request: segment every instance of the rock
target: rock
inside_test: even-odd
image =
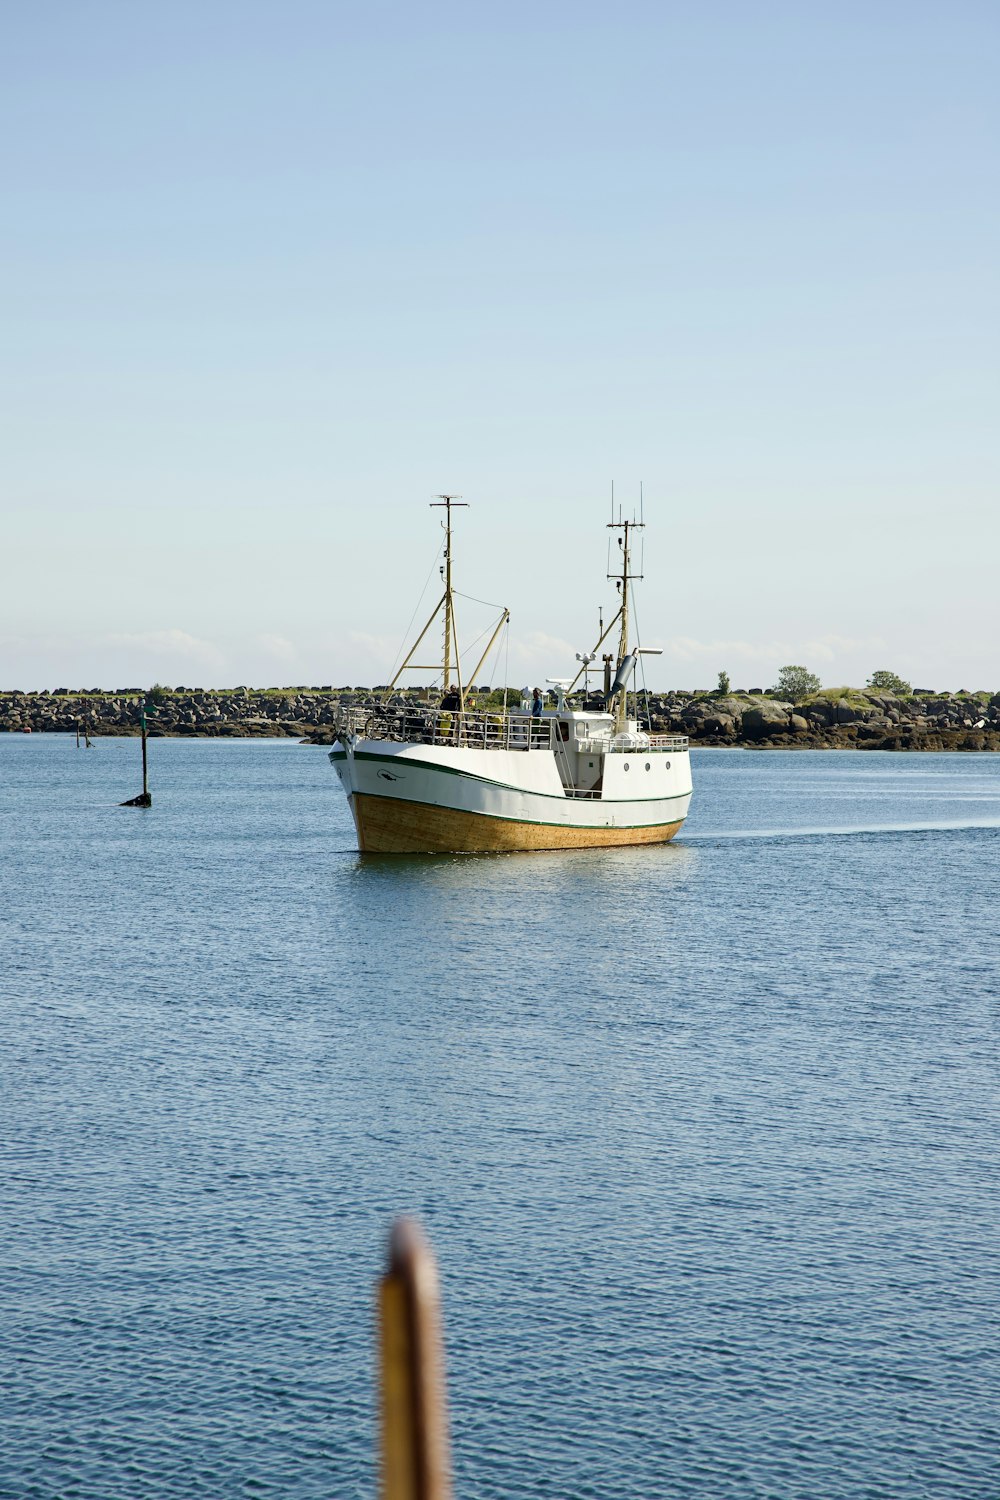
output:
[[[789,728],[793,734],[809,733],[810,725],[807,719],[801,715],[793,712],[789,721]]]
[[[701,720],[701,728],[705,734],[718,736],[735,736],[737,732],[737,725],[733,718],[724,714],[719,714]]]
[[[743,714],[743,705],[737,700],[731,697],[721,697],[717,698],[703,698],[687,703],[681,713],[682,720],[693,725],[723,717],[738,722]]]
[[[742,727],[744,736],[751,740],[759,740],[786,733],[789,727],[789,708],[771,700],[762,699],[759,703],[747,708],[742,716]]]

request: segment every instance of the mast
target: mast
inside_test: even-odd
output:
[[[607,577],[616,579],[621,599],[621,605],[619,613],[620,628],[616,667],[618,672],[629,653],[629,584],[633,578],[641,578],[641,574],[630,573],[630,532],[644,527],[644,522],[633,519],[608,523],[608,529],[620,530],[619,544],[621,551],[621,574],[608,573]],[[627,717],[628,687],[624,684],[615,710],[616,732],[623,732]]]
[[[446,694],[450,688],[452,643],[455,635],[452,576],[451,512],[453,507],[468,508],[467,502],[462,502],[460,496],[443,494],[438,496],[435,502],[431,502],[432,508],[446,508],[445,586],[444,605],[445,612],[443,664],[443,690]],[[465,696],[459,679],[459,688],[460,696]]]

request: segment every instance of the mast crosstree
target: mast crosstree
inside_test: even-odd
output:
[[[446,534],[444,560],[440,570],[444,580],[444,592],[382,697],[382,702],[387,702],[400,679],[408,669],[439,670],[439,664],[418,663],[414,661],[414,655],[443,609],[444,615],[444,633],[442,661],[440,667],[444,694],[451,690],[453,674],[460,701],[460,708],[464,713],[466,688],[462,681],[461,658],[458,641],[453,582],[452,529],[452,509],[469,507],[458,495],[441,494],[431,504],[431,508],[445,508],[446,516],[442,524]],[[504,608],[487,646],[471,675],[470,682],[475,681],[502,629],[509,620],[509,610]]]
[[[607,579],[615,581],[620,597],[619,608],[608,624],[601,627],[601,633],[594,647],[595,656],[617,625],[619,629],[619,639],[615,665],[616,682],[628,657],[641,654],[639,649],[630,654],[629,637],[629,587],[632,580],[642,580],[642,572],[632,573],[631,568],[631,534],[637,530],[644,530],[644,520],[622,519],[619,507],[619,519],[607,523],[607,529],[621,532],[618,541],[621,552],[621,567],[619,572],[607,571]],[[622,731],[627,717],[627,686],[619,695],[615,712],[617,733]],[[572,691],[585,670],[581,666],[567,691]]]

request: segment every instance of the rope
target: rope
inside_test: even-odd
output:
[[[431,578],[441,556],[444,545],[442,541],[439,545],[420,596],[417,601],[392,665],[389,676],[391,681],[395,676],[397,665],[401,658],[418,612],[422,606]]]
[[[491,627],[488,624],[487,627],[472,641],[462,650],[461,655],[465,656],[477,646],[480,641],[484,638]]]
[[[492,609],[501,610],[505,607],[489,601],[484,601],[473,596],[466,595],[457,590],[453,589],[452,591],[455,596],[480,604]]]
[[[494,662],[494,670],[489,675],[489,680],[492,681],[496,670],[498,671],[501,648],[504,643],[507,639],[509,630],[509,616],[507,617],[501,638],[497,640]],[[504,683],[504,707],[506,707],[506,683]]]
[[[651,713],[649,701],[649,691],[646,682],[643,656],[639,655],[638,658],[643,694],[645,698],[645,702],[647,725],[647,731],[651,732]],[[641,632],[639,628],[635,599],[634,584],[630,589],[633,616],[638,650],[638,643],[641,639]]]

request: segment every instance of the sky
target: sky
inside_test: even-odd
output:
[[[614,597],[605,575],[611,488],[627,515],[644,499],[645,563],[636,601],[651,687],[710,688],[724,669],[735,687],[770,686],[783,664],[805,664],[832,687],[886,668],[932,689],[1000,689],[998,555],[1000,344],[1000,9],[993,0],[646,3],[397,3],[48,0],[4,7],[0,23],[0,517],[0,688],[370,684],[386,681],[438,555],[437,492],[462,494],[454,551],[458,588],[512,610],[509,646],[484,676],[519,683],[570,673]],[[463,602],[463,641],[487,627],[490,610]]]

